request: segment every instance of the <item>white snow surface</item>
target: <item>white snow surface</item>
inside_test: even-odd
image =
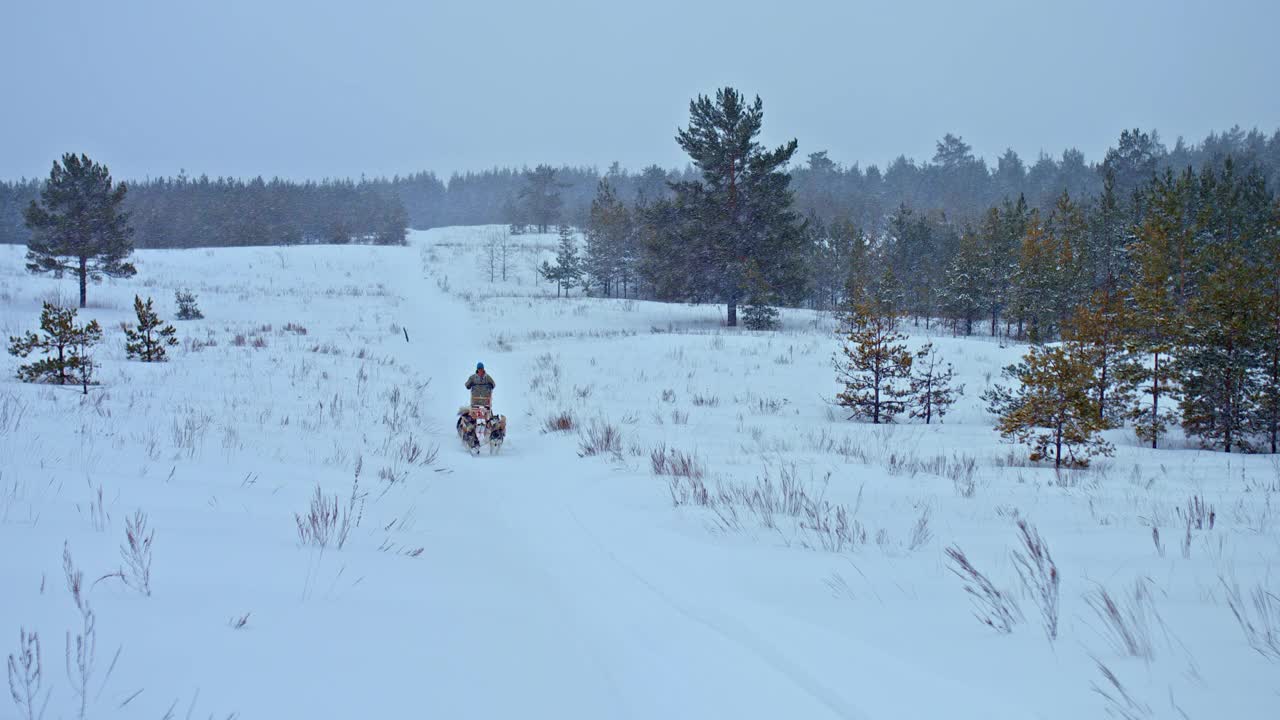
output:
[[[0,654],[18,653],[20,628],[40,634],[46,717],[77,717],[80,703],[66,669],[66,644],[81,624],[63,573],[64,544],[84,576],[98,639],[85,716],[291,718],[1064,718],[1105,717],[1274,718],[1280,715],[1280,663],[1253,649],[1227,603],[1227,587],[1239,586],[1256,626],[1252,589],[1278,594],[1280,467],[1272,457],[1207,453],[1180,439],[1159,452],[1140,447],[1127,430],[1113,431],[1117,456],[1072,474],[1022,462],[1023,449],[1001,443],[978,396],[1023,349],[984,337],[956,339],[909,325],[913,349],[932,335],[967,391],[943,424],[855,424],[834,407],[834,320],[817,312],[785,311],[782,330],[765,334],[723,327],[723,307],[555,296],[532,269],[554,251],[554,236],[516,235],[505,279],[490,281],[483,227],[411,233],[409,248],[301,247],[137,252],[138,276],[91,285],[83,317],[102,322],[101,385],[90,390],[18,383],[15,357],[0,357]],[[176,323],[182,343],[164,365],[128,361],[120,324],[131,319],[133,294],[154,297],[162,316],[171,319],[177,287],[194,290],[206,319]],[[0,334],[36,330],[41,299],[73,300],[73,281],[25,275],[21,247],[0,247]],[[1034,600],[1022,591],[1011,552],[1019,547],[1015,519],[1030,519],[1048,543],[1062,580],[1059,636],[1048,641]],[[476,360],[496,378],[495,408],[509,416],[509,441],[498,455],[469,456],[452,427]],[[729,498],[778,486],[785,475],[830,511],[842,505],[859,539],[837,551],[807,513],[761,512]],[[1007,636],[982,625],[943,551],[953,544],[1019,604],[1022,619]],[[305,513],[317,485],[346,508],[360,459],[356,526],[342,549],[301,545],[293,513]],[[1140,582],[1151,598],[1139,614],[1152,648],[1148,658],[1125,654],[1085,598],[1101,590],[1130,598]],[[119,581],[126,519],[141,509],[155,533],[150,597]],[[689,487],[653,473],[650,451],[661,445],[696,457],[713,501],[674,503]],[[545,419],[565,410],[584,428],[608,422],[621,434],[620,452],[581,458],[580,432],[545,432]],[[1186,530],[1187,503],[1196,495],[1215,510],[1214,528]],[[5,696],[0,718],[24,716]]]

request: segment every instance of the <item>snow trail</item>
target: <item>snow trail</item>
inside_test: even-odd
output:
[[[610,512],[593,512],[591,485],[610,482],[606,463],[579,460],[565,439],[539,434],[535,418],[519,410],[529,371],[484,356],[484,314],[439,290],[420,270],[405,264],[394,289],[405,300],[402,324],[411,335],[401,359],[432,379],[425,405],[438,418],[442,460],[453,472],[434,477],[420,516],[427,586],[422,601],[422,625],[407,630],[422,646],[423,672],[437,695],[424,699],[425,709],[449,717],[734,717],[870,718],[851,698],[883,684],[877,677],[848,677],[842,667],[824,666],[805,638],[789,640],[769,617],[737,617],[712,587],[699,586],[696,579],[711,557],[687,548],[665,547],[658,532]],[[480,359],[496,378],[495,409],[510,416],[511,440],[499,456],[467,457],[453,432],[452,419],[467,397],[462,384]],[[882,657],[864,658],[852,666],[896,667],[917,677],[898,680],[910,688],[920,673]],[[472,692],[478,678],[491,678],[493,691],[480,697]],[[859,652],[845,639],[830,638],[842,654]],[[905,718],[915,703],[909,700],[894,707]]]

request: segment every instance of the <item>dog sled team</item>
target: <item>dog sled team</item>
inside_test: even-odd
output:
[[[492,395],[496,384],[492,376],[487,373],[482,362],[477,364],[475,373],[469,377],[465,385],[472,395],[470,404],[459,409],[457,424],[457,430],[460,438],[473,455],[479,455],[482,447],[488,446],[490,453],[498,453],[505,438],[506,426],[506,417],[492,412]]]

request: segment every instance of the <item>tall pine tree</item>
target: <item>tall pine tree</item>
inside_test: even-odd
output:
[[[648,270],[663,269],[668,277],[646,277],[656,288],[669,290],[680,299],[714,298],[726,305],[728,326],[737,326],[738,306],[748,295],[748,271],[754,261],[770,291],[784,300],[795,300],[804,288],[805,235],[793,204],[786,167],[798,147],[794,140],[773,150],[764,150],[757,141],[763,118],[763,105],[758,97],[751,104],[734,88],[719,89],[713,98],[699,96],[691,102],[689,127],[677,131],[677,143],[688,153],[701,177],[672,185],[676,197],[670,207],[681,216],[679,222],[663,225],[662,239],[648,250],[678,256],[680,263],[646,262]]]
[[[137,270],[126,260],[133,250],[128,214],[121,209],[128,189],[124,183],[114,184],[107,167],[94,162],[85,155],[64,154],[60,163],[54,163],[48,180],[41,192],[40,202],[32,201],[24,214],[26,225],[32,232],[26,257],[28,270],[34,273],[51,272],[56,278],[70,272],[79,279],[79,307],[86,307],[88,280],[103,277],[131,277]]]

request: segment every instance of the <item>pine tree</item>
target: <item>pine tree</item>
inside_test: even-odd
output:
[[[630,214],[626,206],[618,198],[614,188],[607,179],[602,179],[598,185],[596,197],[592,200],[586,231],[586,254],[583,264],[585,273],[590,279],[590,283],[607,296],[611,296],[620,289],[625,295],[634,270],[635,252],[633,245],[634,236]]]
[[[1057,252],[1053,240],[1036,210],[1032,209],[1018,255],[1017,268],[1011,279],[1013,287],[1011,309],[1019,321],[1019,337],[1024,323],[1028,326],[1028,336],[1031,342],[1040,343],[1052,338],[1052,318],[1059,303],[1058,292]]]
[[[72,308],[60,308],[46,301],[43,305],[40,324],[43,336],[29,332],[23,337],[10,337],[9,354],[25,359],[34,352],[48,356],[18,367],[17,378],[24,382],[55,382],[63,385],[82,378],[87,394],[87,386],[92,375],[93,368],[88,349],[102,339],[102,330],[96,320],[84,325],[76,325],[76,310]]]
[[[983,395],[991,412],[998,416],[997,429],[1005,439],[1031,446],[1030,460],[1037,462],[1052,459],[1057,470],[1063,467],[1087,467],[1091,456],[1112,454],[1114,448],[1098,434],[1106,428],[1092,391],[1094,380],[1092,366],[1075,345],[1068,343],[1054,346],[1032,346],[1019,363],[1004,368],[1003,376],[1018,383],[1015,391],[999,385]]]
[[[1086,304],[1080,306],[1064,325],[1063,338],[1074,344],[1083,358],[1094,368],[1094,380],[1092,389],[1099,411],[1099,418],[1110,427],[1120,427],[1134,400],[1134,386],[1141,376],[1142,369],[1133,352],[1129,340],[1132,318],[1122,296],[1105,287],[1094,293]]]
[[[935,418],[941,422],[942,418],[963,392],[964,385],[952,386],[955,374],[951,364],[943,362],[932,342],[928,342],[918,351],[912,364],[910,387],[911,401],[911,417],[923,419],[927,425]]]
[[[1178,356],[1176,366],[1183,392],[1180,405],[1183,427],[1188,435],[1200,437],[1205,446],[1221,448],[1227,452],[1252,450],[1258,412],[1258,401],[1262,397],[1264,357],[1263,344],[1264,325],[1258,273],[1237,256],[1223,261],[1219,269],[1207,277],[1190,307],[1184,344]]]
[[[525,170],[526,185],[520,192],[526,214],[530,222],[537,227],[537,232],[544,233],[560,219],[563,203],[559,190],[563,185],[556,180],[557,171],[549,165],[541,164],[531,171]]]
[[[1125,219],[1115,188],[1115,173],[1113,168],[1103,168],[1103,188],[1093,209],[1089,254],[1094,284],[1114,286],[1128,279],[1132,267],[1125,249],[1128,241]]]
[[[898,332],[899,316],[880,305],[865,301],[856,303],[843,315],[840,332],[845,337],[841,350],[834,359],[837,378],[846,387],[836,398],[837,405],[851,409],[852,417],[862,417],[876,424],[891,422],[893,418],[906,410],[906,401],[910,394],[909,382],[913,358],[906,348],[904,336]]]
[[[567,226],[561,226],[559,233],[559,243],[557,251],[556,262],[554,266],[544,261],[539,272],[547,279],[557,283],[557,297],[559,297],[562,289],[567,297],[569,290],[578,285],[582,274],[581,261],[577,252],[577,243],[572,230]]]
[[[103,277],[130,277],[137,272],[126,260],[133,250],[128,214],[120,209],[128,189],[124,183],[114,184],[107,168],[90,160],[86,155],[65,154],[60,163],[54,163],[49,179],[41,191],[40,202],[32,201],[24,214],[26,225],[32,232],[26,257],[27,269],[34,273],[53,273],[56,278],[71,272],[79,279],[80,308],[87,306],[87,281]]]
[[[100,341],[102,334],[95,320],[76,334],[70,347],[70,358],[69,367],[81,384],[83,394],[87,396],[89,387],[93,383],[97,368],[96,362],[92,354],[92,348]]]
[[[1262,257],[1260,265],[1263,277],[1262,302],[1262,327],[1261,340],[1263,349],[1262,390],[1259,400],[1255,424],[1261,431],[1269,445],[1272,455],[1280,451],[1280,201],[1273,208],[1273,231],[1262,245]]]
[[[965,336],[972,334],[974,322],[990,304],[982,274],[982,247],[977,232],[967,229],[961,236],[959,247],[946,275],[946,286],[944,292],[944,304],[949,316],[963,325]]]
[[[748,268],[747,281],[749,293],[744,311],[743,323],[747,329],[755,331],[775,330],[779,324],[779,311],[773,306],[776,301],[762,274],[754,264]]]
[[[1130,347],[1142,360],[1133,380],[1140,392],[1138,401],[1130,409],[1128,414],[1138,437],[1158,449],[1160,439],[1177,417],[1170,409],[1178,394],[1172,356],[1180,345],[1184,327],[1181,289],[1185,286],[1179,254],[1187,248],[1174,238],[1184,236],[1185,196],[1171,183],[1157,183],[1151,207],[1128,250],[1134,264],[1134,280],[1129,290],[1133,301],[1129,339]]]
[[[794,209],[786,166],[798,147],[794,140],[771,151],[763,149],[756,140],[761,130],[763,111],[759,97],[749,105],[741,93],[729,87],[717,91],[714,99],[701,95],[690,103],[690,125],[677,133],[677,143],[689,154],[701,178],[673,184],[675,198],[666,208],[679,216],[671,222],[662,211],[651,217],[663,219],[661,235],[648,241],[648,251],[677,258],[676,264],[659,258],[645,261],[647,272],[661,271],[663,275],[648,275],[645,279],[656,288],[684,300],[714,299],[726,304],[728,325],[736,327],[738,306],[747,294],[746,275],[750,263],[755,260],[769,287],[785,302],[799,296],[804,288],[805,233]]]
[[[162,362],[166,360],[166,347],[177,346],[176,330],[172,325],[164,324],[153,309],[153,302],[150,297],[145,303],[136,295],[134,305],[138,322],[136,326],[125,326],[127,357],[139,359],[144,362]]]
[[[201,319],[204,317],[197,305],[197,299],[195,295],[188,290],[180,289],[175,291],[175,300],[178,308],[176,315],[176,319],[181,320],[192,320]]]

